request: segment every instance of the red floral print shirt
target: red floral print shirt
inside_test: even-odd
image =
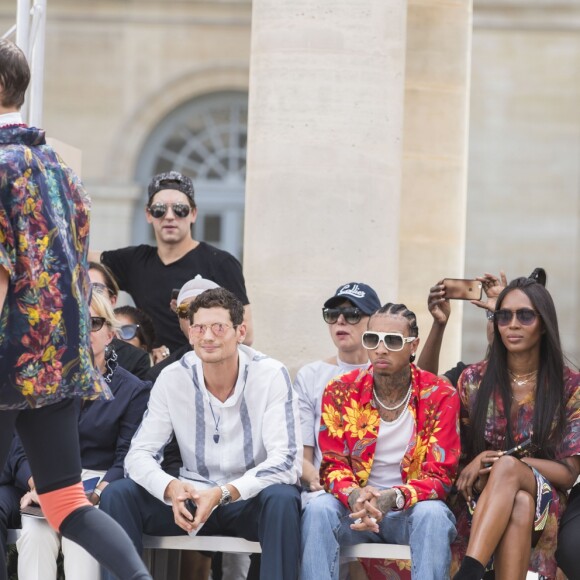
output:
[[[422,500],[445,499],[456,476],[460,453],[459,418],[460,400],[454,388],[434,375],[411,365],[412,392],[408,406],[414,420],[413,432],[401,462],[402,485],[397,487],[405,496],[405,510]],[[371,471],[380,424],[380,415],[373,401],[373,371],[372,366],[367,370],[355,370],[339,377],[328,384],[325,390],[322,402],[322,416],[319,437],[322,456],[320,475],[325,488],[348,507],[348,495],[354,488],[366,486]]]

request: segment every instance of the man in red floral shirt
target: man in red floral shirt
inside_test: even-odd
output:
[[[339,546],[365,542],[407,544],[411,546],[412,578],[419,580],[439,580],[448,577],[451,558],[450,545],[456,534],[454,518],[444,502],[456,475],[460,451],[459,428],[459,399],[455,390],[433,374],[420,370],[412,364],[419,343],[416,316],[402,304],[387,304],[372,315],[362,340],[369,353],[371,367],[367,370],[356,370],[338,378],[327,386],[323,398],[319,441],[323,457],[320,475],[328,494],[317,497],[306,507],[302,522],[302,541],[303,545],[302,580],[338,579]]]

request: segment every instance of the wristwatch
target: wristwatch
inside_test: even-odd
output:
[[[222,493],[221,498],[218,504],[219,506],[223,506],[227,505],[232,502],[232,497],[230,493],[230,492],[226,486],[220,486],[221,492]]]
[[[395,508],[398,512],[404,508],[405,504],[405,497],[401,490],[397,488],[394,488],[395,494],[396,492]]]

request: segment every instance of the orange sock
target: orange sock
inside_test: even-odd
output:
[[[50,492],[38,495],[41,507],[46,518],[51,527],[57,531],[59,531],[61,525],[65,518],[78,508],[92,505],[87,499],[82,482]]]

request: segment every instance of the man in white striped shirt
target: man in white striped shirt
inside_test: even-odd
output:
[[[108,486],[101,498],[101,509],[113,516],[127,531],[137,547],[142,549],[141,533],[156,535],[200,534],[237,536],[260,542],[262,546],[260,579],[296,580],[299,574],[300,552],[300,496],[296,485],[301,474],[302,445],[297,401],[288,372],[282,364],[244,345],[243,305],[230,291],[219,288],[205,291],[192,303],[189,336],[194,351],[163,370],[154,386],[143,422],[133,440],[125,462],[128,478]],[[162,471],[160,465],[164,449],[175,433],[183,462],[179,478],[175,478]],[[196,509],[193,517],[185,506],[188,499],[195,503]],[[257,571],[253,563],[247,578],[258,578]]]

